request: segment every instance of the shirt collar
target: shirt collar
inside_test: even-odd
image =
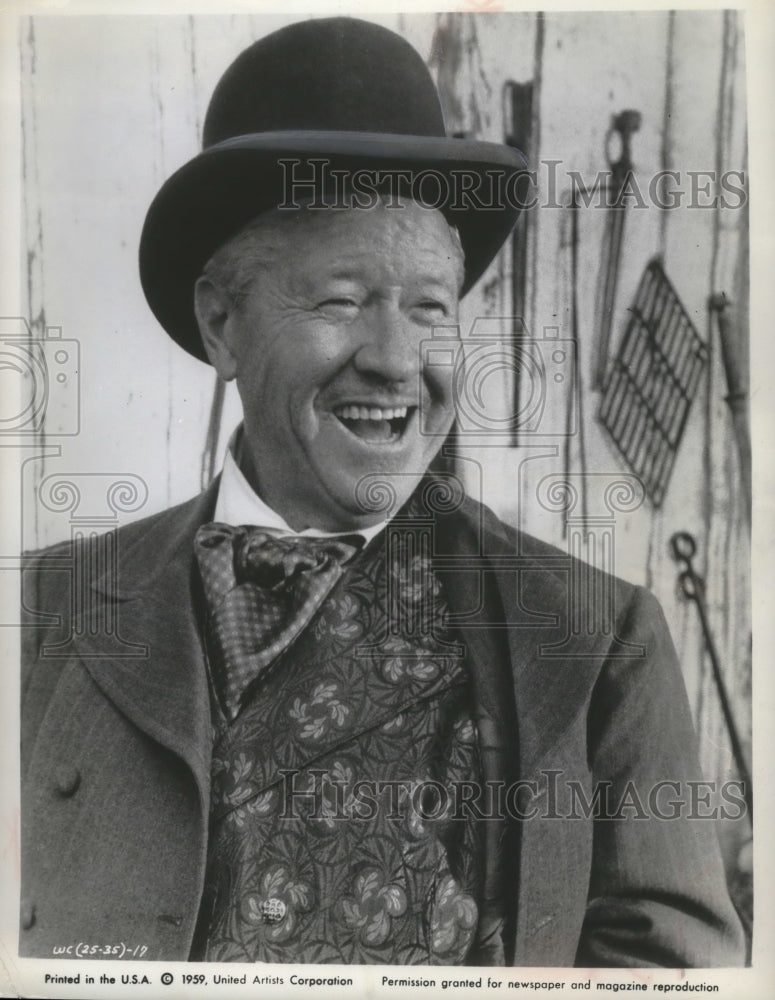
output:
[[[235,430],[229,441],[223,465],[214,517],[215,521],[235,526],[248,525],[265,528],[279,535],[297,535],[309,537],[335,537],[341,535],[360,535],[367,544],[386,526],[387,520],[356,531],[328,532],[313,528],[308,528],[300,532],[295,532],[278,512],[269,507],[250,485],[239,467],[235,454],[239,446],[242,426]]]

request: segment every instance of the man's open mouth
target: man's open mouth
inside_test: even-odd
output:
[[[399,440],[405,431],[415,407],[411,406],[381,407],[356,404],[346,404],[334,408],[334,413],[338,420],[353,434],[365,441],[374,442],[391,442]]]

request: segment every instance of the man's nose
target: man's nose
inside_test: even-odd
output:
[[[422,339],[417,328],[395,303],[382,303],[372,309],[365,319],[364,339],[354,358],[355,367],[360,373],[377,377],[388,382],[407,382],[415,378],[421,367],[421,347]]]

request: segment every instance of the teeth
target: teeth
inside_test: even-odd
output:
[[[389,420],[406,417],[408,412],[408,406],[403,406],[390,408],[374,407],[352,404],[348,404],[334,408],[336,415],[341,418],[353,420],[370,420],[374,421]]]

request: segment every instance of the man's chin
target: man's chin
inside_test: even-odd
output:
[[[338,510],[334,516],[340,525],[328,530],[347,530],[370,527],[394,516],[409,498],[426,470],[410,472],[383,467],[356,475],[349,470],[331,483],[330,498]]]

